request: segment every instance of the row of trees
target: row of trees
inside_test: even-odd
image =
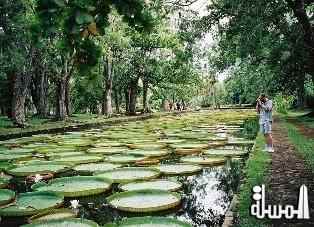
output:
[[[200,25],[206,28],[211,28],[216,27],[218,31],[217,36],[218,43],[210,54],[210,61],[213,68],[219,72],[229,70],[231,75],[225,82],[228,100],[253,103],[259,93],[265,92],[271,95],[279,93],[286,95],[294,95],[297,99],[298,105],[303,106],[305,102],[305,97],[313,95],[314,87],[314,32],[313,28],[314,16],[314,1],[308,0],[213,0],[209,7],[209,14],[201,20]]]
[[[0,4],[1,71],[0,72],[0,111],[12,119],[15,124],[22,127],[25,125],[26,111],[37,114],[41,117],[47,117],[53,113],[58,120],[64,120],[74,112],[88,112],[98,113],[100,105],[102,114],[109,116],[113,113],[113,102],[118,113],[122,104],[128,114],[136,114],[137,97],[142,94],[142,112],[149,112],[149,99],[162,102],[168,98],[183,99],[190,98],[198,85],[200,76],[195,67],[193,46],[196,38],[191,29],[191,21],[180,14],[180,24],[169,24],[169,17],[191,1],[155,1],[133,0],[120,1],[116,0],[105,1],[99,0],[3,0]]]

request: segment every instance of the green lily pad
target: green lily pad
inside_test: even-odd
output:
[[[74,152],[78,149],[75,147],[66,147],[57,146],[53,147],[44,147],[36,149],[37,152],[39,153],[43,153],[43,154],[47,153],[51,153],[54,152],[52,153],[67,152]]]
[[[102,161],[104,159],[102,156],[90,155],[86,155],[82,156],[75,155],[77,156],[71,156],[58,158],[51,160],[58,163],[62,163],[67,164],[67,163],[78,164],[90,163]]]
[[[157,169],[148,168],[140,167],[126,167],[122,168],[119,168],[103,172],[104,173],[96,174],[97,177],[107,178],[110,179],[115,183],[125,183],[138,180],[143,180],[152,179],[158,177],[160,173]]]
[[[148,157],[159,157],[168,155],[170,152],[166,150],[140,150],[134,149],[136,150],[130,150],[126,151],[126,154],[133,155],[138,155]]]
[[[108,156],[106,159],[106,161],[114,163],[136,163],[134,162],[139,161],[145,159],[145,157],[141,157],[130,155],[111,155],[113,156]]]
[[[118,154],[123,153],[126,149],[127,148],[117,147],[99,147],[95,148],[92,148],[87,150],[87,153],[96,154]]]
[[[146,216],[144,217],[139,217],[127,218],[115,223],[106,224],[104,227],[193,227],[190,224],[176,219],[174,218],[162,217]]]
[[[177,139],[164,139],[156,141],[159,143],[172,144],[177,144],[185,142],[185,140]]]
[[[8,175],[1,174],[0,177],[0,188],[4,188],[7,187],[10,181],[13,177]]]
[[[32,154],[28,153],[20,153],[6,154],[0,153],[0,161],[8,161],[19,160],[27,158],[32,157]]]
[[[255,141],[243,140],[236,140],[234,141],[228,141],[227,145],[228,144],[229,145],[233,145],[238,146],[236,145],[240,146],[243,145],[241,146],[252,145],[256,142]]]
[[[0,154],[21,154],[32,153],[35,151],[31,149],[17,148],[13,148],[15,149],[2,150],[1,149]]]
[[[14,201],[15,196],[15,192],[11,190],[5,189],[0,189],[0,206],[10,203],[13,199]]]
[[[207,150],[202,153],[208,155],[213,155],[230,156],[239,156],[244,155],[248,153],[248,151],[242,150],[225,149],[223,150],[224,149],[218,150],[220,149],[216,149],[214,150]]]
[[[209,147],[208,144],[191,143],[187,144],[177,144],[171,145],[169,146],[175,149],[195,149],[200,150],[205,149]]]
[[[112,184],[111,180],[97,177],[93,176],[72,176],[74,177],[69,177],[57,178],[50,181],[47,184],[42,182],[32,185],[32,189],[36,191],[52,191],[65,196],[66,197],[77,197],[93,195],[102,193],[110,189]]]
[[[76,171],[81,172],[94,173],[98,172],[102,172],[114,169],[121,167],[121,165],[120,164],[106,163],[90,163],[86,164],[82,164],[74,167],[73,169]]]
[[[58,207],[63,203],[63,196],[57,194],[52,192],[28,192],[26,193],[21,193],[17,196],[16,200],[17,201],[10,206],[8,206],[0,209],[0,215],[3,216],[24,216],[33,215],[38,213],[42,211]]]
[[[137,149],[152,150],[156,150],[161,149],[165,147],[166,146],[162,144],[150,143],[145,143],[141,144],[127,144],[127,146],[133,149]]]
[[[68,218],[73,218],[77,216],[77,215],[73,210],[66,208],[62,208],[60,209],[54,209],[43,212],[40,213],[33,216],[28,219],[28,222],[32,223],[36,223],[46,221],[63,219]]]
[[[98,143],[92,144],[92,146],[97,147],[119,147],[124,146],[124,144],[119,142],[101,142],[103,143]]]
[[[12,168],[13,164],[12,164],[8,162],[0,162],[0,171],[6,171],[8,169]]]
[[[170,180],[164,179],[158,179],[154,180],[137,182],[132,182],[124,184],[123,184],[119,186],[121,190],[126,191],[142,190],[151,189],[165,190],[170,191],[174,191],[179,190],[182,186],[182,184],[178,182]]]
[[[52,220],[35,223],[24,225],[20,226],[23,227],[98,227],[100,226],[96,223],[92,221],[86,219],[78,218],[66,218],[68,219]]]
[[[162,165],[155,167],[160,170],[161,173],[168,175],[180,175],[196,173],[201,171],[202,169],[202,167],[198,165],[188,164],[162,164]]]
[[[224,158],[217,158],[205,156],[189,156],[181,158],[181,161],[187,163],[197,164],[204,165],[215,165],[222,164],[226,161],[225,160]]]
[[[11,174],[9,175],[20,176],[26,176],[38,174],[55,173],[62,172],[68,169],[68,166],[66,165],[54,163],[48,163],[42,162],[44,163],[39,162],[37,163],[31,164],[31,163],[24,165],[19,165],[7,170],[7,173]]]
[[[85,153],[84,152],[74,151],[71,151],[67,152],[58,152],[46,153],[45,156],[49,157],[51,159],[56,158],[60,158],[64,157],[73,156],[85,155]]]
[[[149,212],[160,211],[170,209],[175,207],[179,205],[181,201],[181,197],[178,193],[170,192],[163,190],[137,190],[135,191],[129,191],[125,192],[117,193],[108,197],[107,200],[110,205],[115,208],[124,211],[141,213],[144,212]]]

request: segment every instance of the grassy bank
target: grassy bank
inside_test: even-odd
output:
[[[288,135],[289,139],[291,142],[295,147],[298,153],[302,156],[305,161],[306,165],[314,172],[314,134],[312,139],[306,137],[300,133],[295,125],[291,123],[285,122],[285,124],[288,130]],[[312,118],[311,120],[307,119],[307,121],[303,122],[304,126],[306,127],[310,127],[314,125],[314,121]]]
[[[271,157],[269,153],[263,151],[264,147],[264,140],[263,135],[259,134],[256,139],[256,144],[254,149],[251,153],[249,158],[247,161],[245,168],[245,183],[241,186],[239,196],[239,203],[237,208],[238,214],[238,222],[237,226],[244,227],[260,227],[267,226],[268,223],[265,221],[259,220],[254,217],[250,216],[250,209],[252,198],[251,200],[252,192],[252,188],[256,185],[267,184],[267,174],[269,166],[271,161]]]

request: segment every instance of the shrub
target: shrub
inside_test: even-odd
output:
[[[277,94],[274,98],[274,103],[276,111],[283,114],[287,114],[289,109],[291,108],[293,103],[295,99],[295,97],[293,96],[284,95],[280,94]]]

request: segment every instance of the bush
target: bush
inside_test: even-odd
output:
[[[274,98],[274,103],[276,111],[283,114],[287,114],[289,109],[291,108],[293,103],[295,99],[295,97],[293,96],[284,95],[280,94],[277,94]]]

